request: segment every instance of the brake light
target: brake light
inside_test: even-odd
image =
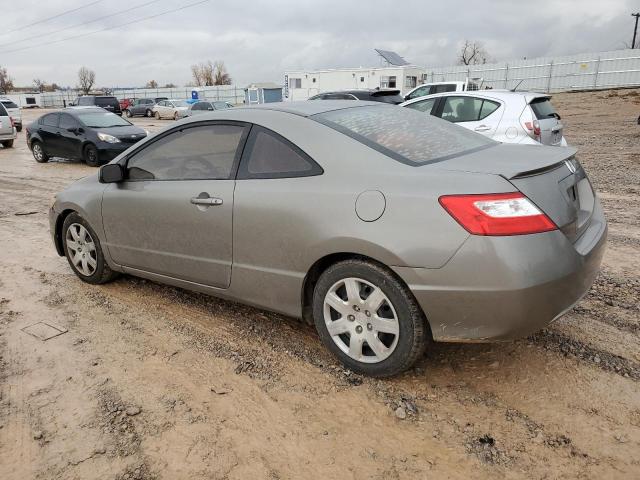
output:
[[[448,195],[439,197],[439,202],[456,221],[471,234],[489,236],[502,236],[530,234],[550,231],[558,229],[551,219],[541,211],[525,196],[519,192],[513,193],[457,195]]]
[[[531,122],[524,122],[524,125],[528,132],[530,136],[536,140],[539,140],[541,135],[541,130],[540,125],[538,120],[534,120]]]
[[[11,127],[15,127],[15,125],[13,117],[8,117],[10,118],[11,126]]]

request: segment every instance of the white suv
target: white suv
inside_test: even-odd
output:
[[[503,143],[528,144],[562,146],[568,145],[563,135],[563,125],[560,121],[560,117],[551,104],[551,95],[528,92],[516,92],[504,90],[481,90],[483,91],[452,92],[417,98],[400,104],[401,106],[418,110],[457,124]]]
[[[0,144],[5,148],[9,148],[13,147],[13,144],[16,137],[16,131],[13,120],[10,116],[6,109],[0,101]]]
[[[21,111],[18,105],[12,100],[5,97],[0,98],[0,102],[6,109],[13,120],[14,125],[18,133],[22,130],[22,122]]]

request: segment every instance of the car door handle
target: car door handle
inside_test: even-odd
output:
[[[491,130],[491,127],[484,125],[480,125],[473,130],[477,132],[482,132]]]
[[[215,206],[222,205],[223,203],[223,199],[214,197],[192,197],[190,201],[192,203],[190,204],[198,205]]]

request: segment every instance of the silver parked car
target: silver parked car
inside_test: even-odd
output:
[[[8,112],[2,103],[0,103],[0,143],[3,147],[8,148],[12,147],[17,134],[13,119]]]
[[[551,103],[551,95],[528,92],[517,92],[502,90],[485,90],[482,91],[445,93],[418,98],[402,103],[401,106],[425,112],[482,134],[499,142],[525,144],[563,146],[568,146],[563,134],[563,127],[560,116]]]
[[[12,119],[17,132],[21,132],[22,128],[22,119],[21,110],[19,106],[15,102],[9,98],[4,97],[0,97],[0,102],[5,108],[9,114]]]
[[[221,101],[199,101],[189,105],[188,111],[186,112],[186,116],[190,116],[197,115],[210,112],[216,110],[222,110],[234,107],[229,102]]]
[[[50,227],[58,254],[66,256],[73,271],[84,281],[100,285],[122,272],[276,311],[314,323],[324,344],[350,369],[374,376],[393,375],[411,366],[423,353],[429,337],[441,342],[507,340],[537,331],[567,311],[587,292],[598,270],[605,245],[607,227],[601,206],[573,149],[504,145],[415,110],[374,102],[324,101],[275,104],[229,109],[185,119],[129,149],[94,175],[84,178],[58,194],[50,212]]]

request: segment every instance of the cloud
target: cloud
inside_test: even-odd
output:
[[[622,48],[624,42],[630,42],[633,25],[631,0],[538,0],[534,3],[500,0],[477,2],[454,0],[443,2],[427,2],[423,0],[406,0],[400,4],[380,1],[359,2],[344,0],[305,1],[261,0],[250,2],[216,0],[173,14],[59,43],[55,40],[112,26],[188,4],[194,0],[163,0],[128,13],[55,34],[46,33],[142,4],[149,0],[106,0],[90,7],[10,34],[0,34],[0,45],[43,33],[44,37],[0,48],[0,65],[6,66],[18,85],[30,85],[34,77],[74,87],[78,70],[83,64],[96,71],[98,86],[140,86],[153,78],[161,84],[169,82],[183,84],[190,81],[190,64],[206,60],[224,60],[233,79],[239,85],[260,81],[282,81],[284,70],[372,66],[380,64],[372,48],[394,49],[411,62],[426,66],[453,65],[460,43],[465,39],[481,40],[494,60],[526,57],[559,55]],[[4,32],[91,2],[61,0],[22,0],[20,9],[3,9]],[[16,52],[5,50],[40,44],[44,45]]]

